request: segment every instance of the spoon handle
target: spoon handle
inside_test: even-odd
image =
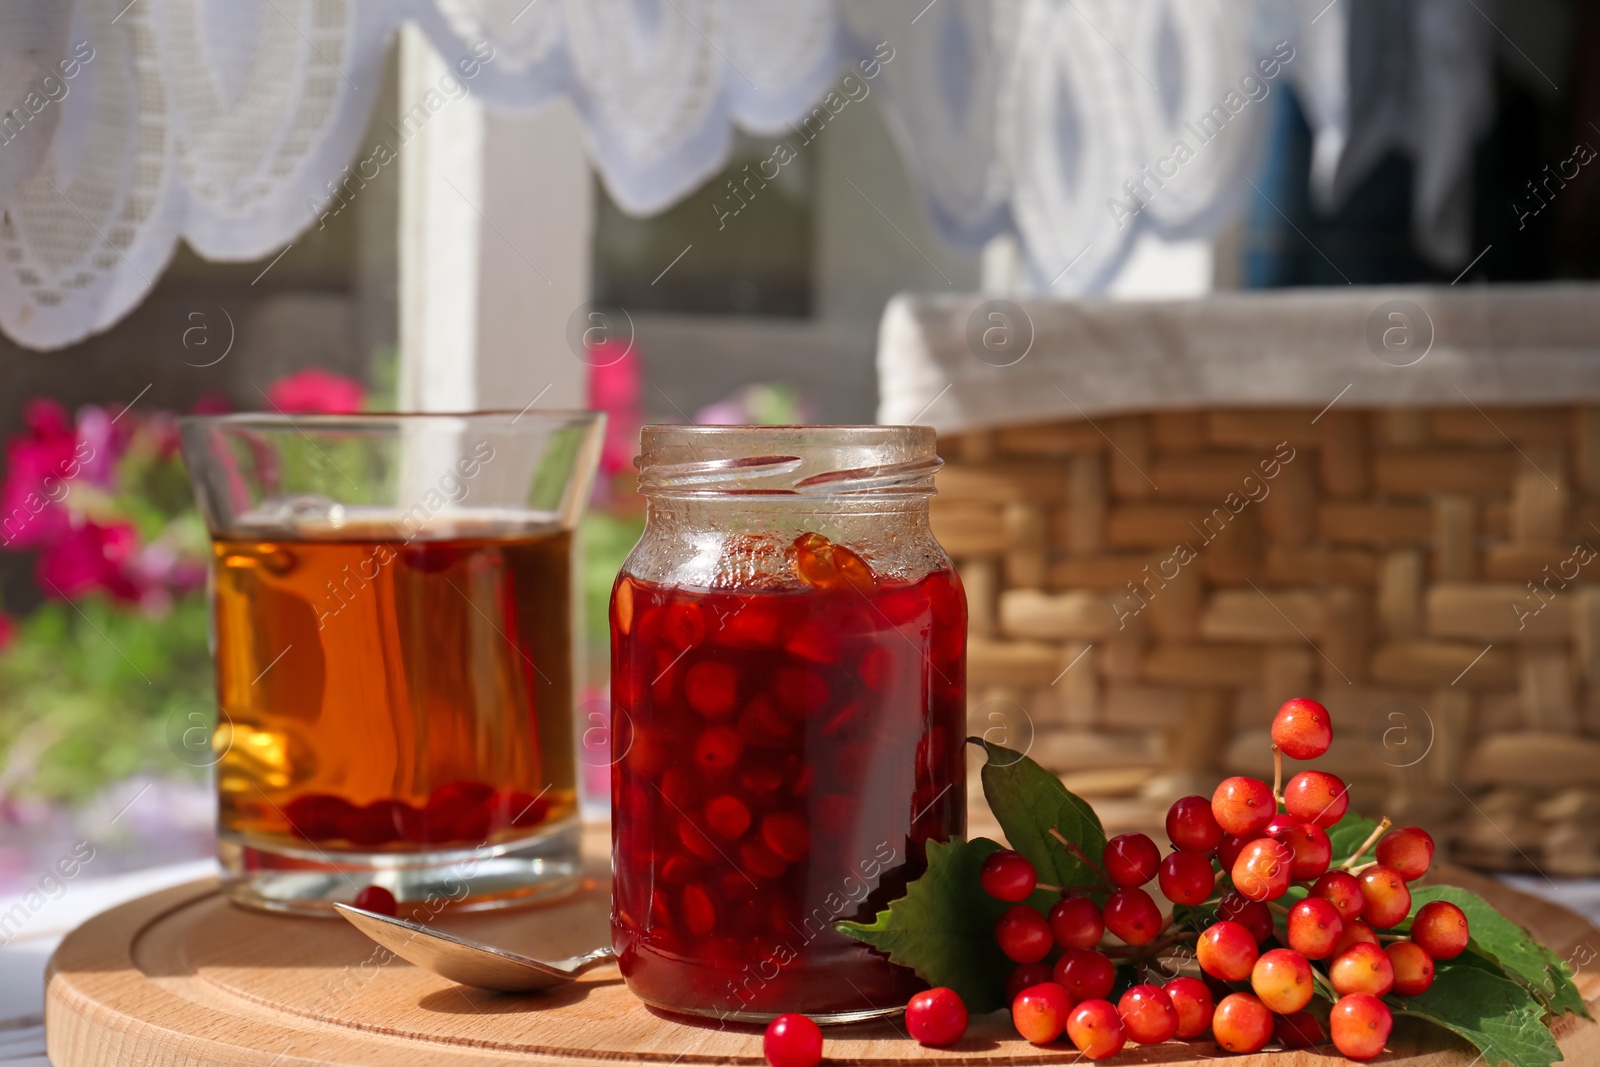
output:
[[[601,947],[579,956],[572,957],[551,965],[574,975],[580,975],[603,964],[614,962],[616,957],[612,947]]]

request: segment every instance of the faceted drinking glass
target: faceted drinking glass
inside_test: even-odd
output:
[[[236,902],[277,910],[318,913],[372,885],[391,891],[405,915],[421,906],[485,908],[567,892],[578,880],[574,692],[579,650],[572,540],[596,467],[603,416],[586,412],[401,415],[236,415],[188,418],[181,424],[184,457],[211,537],[212,640],[217,679],[217,719],[212,745],[219,799],[219,855],[226,887]]]

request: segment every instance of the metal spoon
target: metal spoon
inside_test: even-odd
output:
[[[598,966],[616,960],[612,948],[604,947],[560,961],[542,961],[395,917],[336,903],[335,909],[366,936],[412,964],[463,985],[493,991],[513,993],[532,992],[563,984]]]

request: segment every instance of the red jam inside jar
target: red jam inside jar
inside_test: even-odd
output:
[[[949,565],[903,582],[876,577],[863,556],[814,533],[802,533],[788,548],[792,580],[710,588],[653,583],[623,573],[612,599],[614,946],[630,990],[660,1009],[753,1022],[794,1010],[831,1022],[897,1011],[922,984],[912,973],[833,928],[839,920],[868,921],[925,868],[924,846],[965,832],[965,597]]]

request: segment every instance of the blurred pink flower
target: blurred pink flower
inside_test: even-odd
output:
[[[130,523],[116,522],[106,526],[86,521],[71,528],[42,551],[36,563],[35,576],[41,590],[48,595],[69,598],[85,593],[103,590],[122,601],[138,601],[142,591],[130,575],[128,566],[137,547],[136,531]]]
[[[178,456],[181,443],[177,420],[169,411],[156,411],[143,420],[142,430],[150,435],[155,445],[158,457],[164,460]]]
[[[347,414],[359,411],[364,398],[364,388],[358,381],[316,368],[308,368],[281,379],[269,386],[266,393],[271,405],[285,413]]]
[[[17,626],[14,619],[0,611],[0,651],[4,650],[16,636]]]
[[[75,425],[56,401],[41,398],[26,406],[24,431],[5,443],[5,467],[0,473],[0,549],[35,550],[35,581],[46,596],[71,598],[100,592],[127,604],[141,604],[149,611],[163,611],[173,595],[191,592],[204,584],[204,563],[173,547],[177,543],[163,532],[141,547],[138,531],[119,505],[119,495],[142,488],[148,478],[159,476],[157,465],[175,463],[178,443],[175,418],[165,411],[126,412],[113,418],[110,406],[86,405],[78,411]],[[138,462],[129,465],[130,447]]]
[[[64,409],[53,400],[37,399],[27,405],[24,416],[26,431],[12,438],[6,445],[4,482],[0,486],[0,530],[8,547],[23,547],[42,543],[67,525],[66,510],[54,505],[65,493],[64,483],[68,475],[78,473],[74,458],[78,443]]]
[[[640,400],[642,385],[638,360],[629,347],[612,340],[590,347],[590,370],[588,384],[588,403],[591,408],[605,412],[608,416],[600,463],[602,472],[611,475],[630,469],[638,446],[639,429],[643,422]]]
[[[721,401],[702,408],[696,412],[693,421],[702,425],[805,425],[811,421],[811,405],[791,387],[781,384],[758,384],[743,387]]]
[[[24,422],[30,432],[40,439],[57,439],[71,436],[70,423],[65,410],[58,402],[48,398],[37,398],[28,402],[24,412]]]
[[[224,414],[233,410],[231,402],[227,396],[223,394],[214,392],[203,394],[190,409],[191,413],[197,415]]]
[[[702,425],[721,426],[750,425],[755,421],[748,411],[748,405],[738,395],[701,408],[695,415],[695,422]]]
[[[138,416],[131,417],[122,427],[118,427],[104,408],[89,405],[79,410],[77,422],[81,475],[96,485],[110,488],[114,479],[117,460],[125,449],[129,434]]]
[[[182,555],[168,542],[156,541],[141,546],[130,560],[127,569],[140,585],[160,588],[165,591],[183,593],[204,587],[207,572],[203,563]]]

